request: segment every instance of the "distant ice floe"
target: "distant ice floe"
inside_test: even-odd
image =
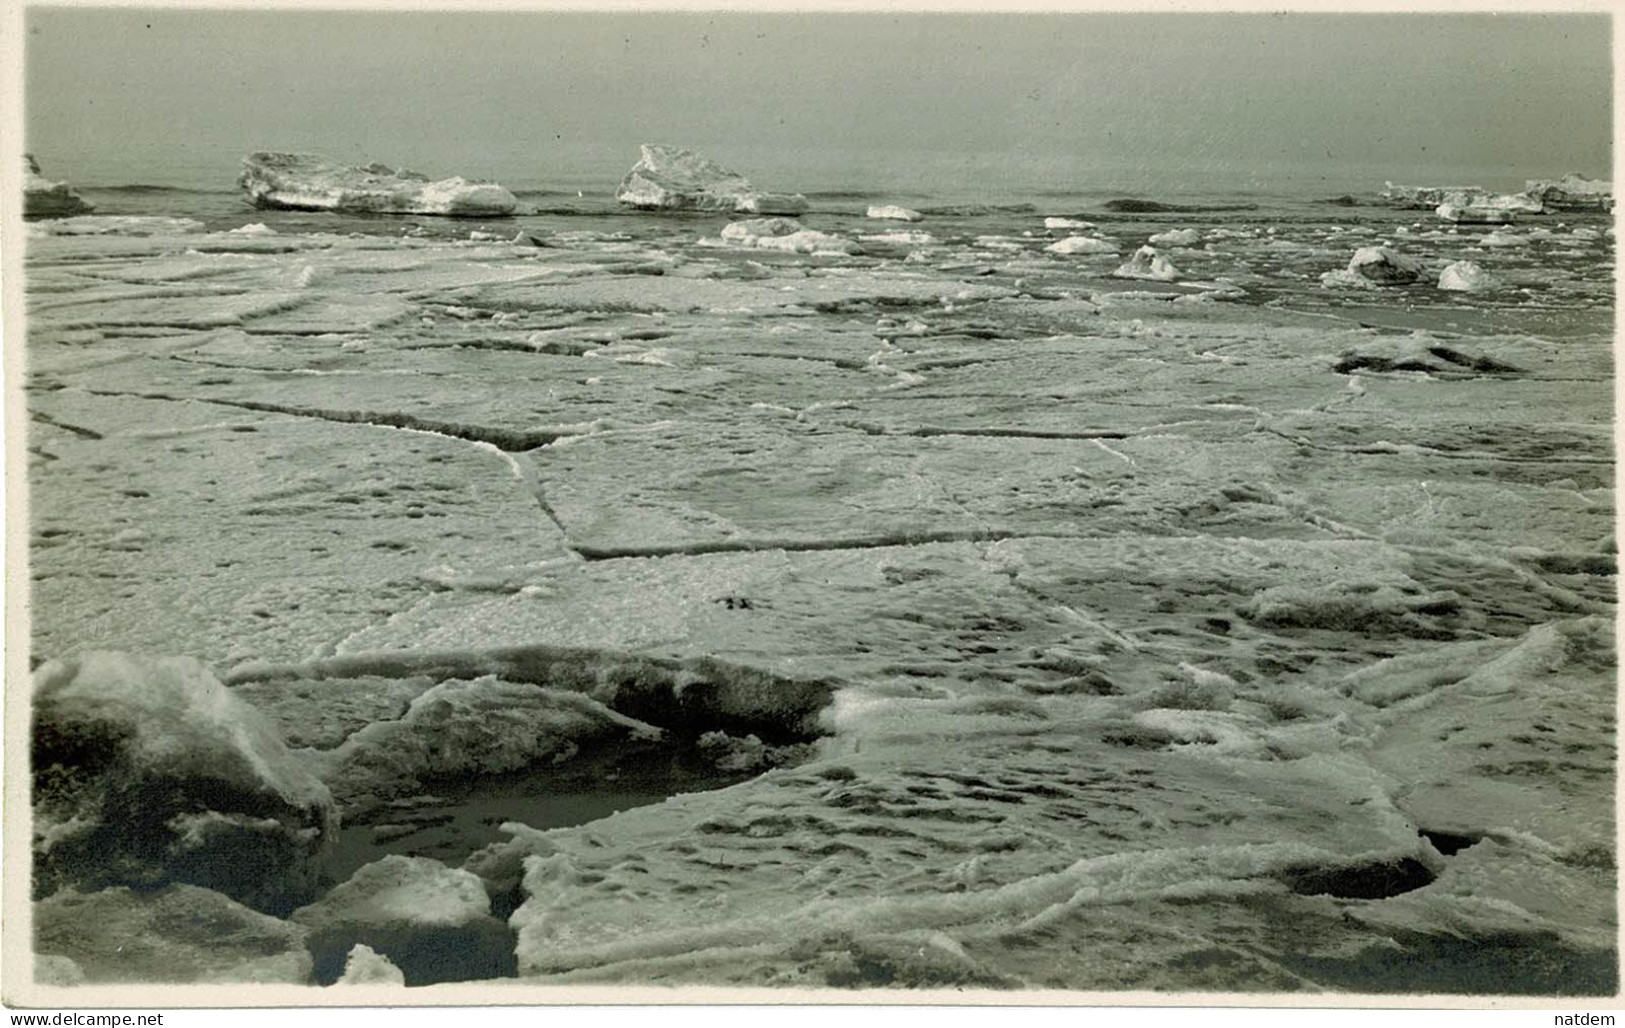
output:
[[[345,166],[319,155],[269,152],[257,152],[246,156],[238,184],[258,208],[479,217],[511,215],[520,207],[512,193],[498,184],[472,181],[457,177],[434,181],[421,174],[376,163],[358,167]]]
[[[719,233],[723,242],[738,246],[801,253],[821,253],[850,254],[856,249],[851,241],[832,234],[806,229],[793,219],[783,218],[764,218],[730,223]]]
[[[1390,205],[1404,209],[1436,209],[1442,206],[1537,214],[1545,212],[1546,206],[1540,198],[1532,193],[1499,194],[1474,186],[1426,187],[1403,186],[1388,182],[1380,197]]]
[[[882,233],[866,234],[859,237],[863,241],[891,244],[910,245],[928,245],[937,241],[930,233],[918,231],[893,231]]]
[[[23,190],[25,215],[31,217],[51,217],[81,215],[94,210],[95,206],[70,188],[66,182],[53,182],[42,177],[39,164],[31,154],[24,154],[24,175]]]
[[[869,219],[892,220],[898,220],[910,222],[917,222],[923,219],[923,215],[919,212],[896,205],[876,205],[868,207],[866,214]]]
[[[1447,203],[1439,205],[1436,209],[1436,214],[1440,219],[1454,223],[1465,224],[1511,224],[1515,219],[1512,211],[1504,208],[1474,205],[1459,206]]]
[[[1546,211],[1588,211],[1605,213],[1613,210],[1612,181],[1599,179],[1588,179],[1576,174],[1571,173],[1558,180],[1526,180],[1526,194]]]
[[[765,193],[755,188],[747,178],[689,149],[671,146],[645,144],[640,147],[640,159],[621,182],[615,195],[619,202],[639,209],[715,211],[772,215],[792,215],[807,212],[809,204],[803,195]]]
[[[1064,255],[1097,254],[1117,254],[1120,250],[1113,242],[1093,237],[1077,235],[1068,237],[1045,247],[1046,251]]]
[[[1045,217],[1044,222],[1045,229],[1092,229],[1096,227],[1094,223],[1077,219],[1065,217]]]
[[[243,236],[273,236],[279,234],[263,223],[250,223],[228,231],[227,234]]]
[[[982,235],[976,237],[973,242],[979,248],[1006,251],[1015,251],[1023,249],[1023,245],[1018,241],[1008,236],[994,235]]]
[[[1154,234],[1149,237],[1148,243],[1155,246],[1194,246],[1201,241],[1201,233],[1195,229],[1176,229]]]

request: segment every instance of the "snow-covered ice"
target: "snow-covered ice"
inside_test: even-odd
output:
[[[537,982],[842,987],[1473,991],[1467,961],[1521,993],[1610,991],[1614,983],[1612,239],[1589,219],[1497,249],[1483,229],[1398,232],[1392,211],[1325,221],[1104,211],[1112,236],[1178,246],[1178,270],[1147,246],[1114,276],[1084,224],[1015,212],[935,213],[930,232],[873,233],[863,210],[737,221],[737,195],[719,187],[717,214],[537,219],[409,233],[375,218],[313,233],[309,215],[39,222],[27,245],[29,552],[41,725],[35,848],[39,974],[61,980],[398,982],[514,974]],[[69,745],[82,724],[123,739],[118,774],[75,773]],[[112,804],[121,774],[169,782],[177,809]],[[197,874],[249,838],[262,889]],[[536,823],[535,783],[554,784],[585,812]],[[1506,288],[1458,293],[1468,261]],[[453,939],[464,961],[438,970],[423,952]],[[341,857],[317,853],[336,809]],[[160,839],[159,852],[124,853],[118,840]],[[118,938],[150,939],[120,964]],[[202,764],[232,769],[222,794]]]

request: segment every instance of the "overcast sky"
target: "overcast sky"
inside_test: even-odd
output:
[[[34,9],[27,16],[28,143],[54,176],[103,183],[195,173],[213,175],[252,149],[310,149],[345,157],[404,162],[427,172],[541,181],[625,171],[642,140],[699,146],[756,172],[817,165],[821,184],[927,154],[995,155],[1040,174],[1074,175],[1091,168],[1160,167],[1215,172],[1280,168],[1370,169],[1379,177],[1478,169],[1481,178],[1610,171],[1611,31],[1605,15],[976,15],[409,13]]]

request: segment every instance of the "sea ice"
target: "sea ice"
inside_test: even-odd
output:
[[[1066,255],[1091,254],[1116,254],[1120,251],[1115,244],[1105,240],[1087,236],[1071,235],[1044,248],[1049,252]]]
[[[1436,215],[1443,220],[1460,224],[1511,224],[1515,219],[1513,211],[1504,208],[1476,205],[1461,206],[1445,203],[1436,208]]]
[[[1607,180],[1590,179],[1571,173],[1558,180],[1530,180],[1526,182],[1528,194],[1539,201],[1545,208],[1557,211],[1584,211],[1607,212],[1613,210],[1612,182]]]
[[[1149,237],[1148,243],[1154,246],[1162,246],[1185,247],[1193,246],[1201,241],[1201,232],[1195,229],[1177,229],[1154,234]]]
[[[877,205],[867,208],[866,216],[871,219],[898,220],[912,222],[923,220],[923,215],[919,212],[896,205]]]
[[[930,233],[921,231],[891,231],[882,233],[867,234],[859,237],[861,241],[883,243],[887,244],[916,246],[933,244],[936,240]]]
[[[83,215],[30,224],[30,230],[39,235],[64,236],[99,235],[162,236],[203,231],[205,227],[203,222],[188,218],[155,216],[115,215]]]
[[[373,722],[346,738],[342,744],[310,762],[345,802],[357,798],[397,795],[414,790],[424,777],[490,775],[519,769],[539,762],[568,760],[586,746],[634,739],[658,737],[659,731],[582,694],[507,681],[489,675],[469,680],[446,681],[413,698],[402,716]]]
[[[1500,194],[1477,187],[1420,187],[1398,186],[1389,181],[1381,196],[1392,205],[1407,209],[1436,209],[1442,206],[1538,214],[1546,209],[1541,197],[1532,188],[1524,193]]]
[[[1196,255],[1205,279],[1243,284],[1261,303],[1212,303],[1184,286],[1142,283],[1102,303],[1099,269],[1039,252],[1036,210],[938,213],[930,261],[701,246],[694,224],[631,217],[615,231],[549,231],[546,247],[469,244],[447,235],[42,234],[28,246],[32,650],[54,659],[109,645],[191,654],[217,668],[231,700],[259,707],[302,770],[322,773],[369,844],[417,847],[399,827],[463,803],[444,838],[478,814],[442,784],[491,789],[583,774],[613,754],[662,744],[758,777],[546,832],[513,822],[457,876],[432,864],[420,878],[488,933],[491,963],[430,966],[421,945],[438,928],[400,920],[402,981],[516,970],[549,982],[1247,990],[1469,988],[1467,960],[1523,992],[1615,988],[1611,619],[1615,597],[1611,281],[1588,257],[1500,261],[1537,291],[1454,302],[1437,293],[1324,295],[1309,272],[1380,238],[1400,219],[1340,209],[1337,226],[1239,214],[1210,229],[1227,249]],[[1483,233],[1465,227],[1409,237],[1431,275]],[[101,973],[94,946],[45,951],[62,975]],[[366,941],[334,937],[316,978],[333,982]],[[274,921],[248,933],[283,960],[300,926]],[[474,889],[520,911],[507,934]],[[49,787],[35,823],[62,828]],[[783,240],[805,230],[794,223],[743,235]]]
[[[814,253],[846,254],[853,252],[854,246],[850,241],[835,235],[803,228],[795,221],[785,218],[768,218],[729,223],[721,232],[721,240],[739,246],[809,254]]]
[[[73,961],[87,983],[249,983],[306,984],[312,967],[304,927],[253,910],[219,893],[192,885],[172,884],[154,891],[121,887],[86,893],[68,887],[34,905],[35,951]]]

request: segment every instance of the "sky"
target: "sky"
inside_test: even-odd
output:
[[[1088,183],[1221,181],[1260,188],[1289,177],[1329,183],[1452,179],[1494,186],[1573,171],[1611,175],[1611,28],[1606,15],[1377,14],[1027,15],[279,11],[32,7],[26,16],[26,142],[50,176],[88,185],[139,182],[228,185],[242,154],[257,149],[303,150],[404,165],[432,174],[497,178],[515,188],[572,187],[619,177],[636,159],[640,141],[694,145],[772,189],[828,189],[921,179],[989,180],[1057,190]]]

